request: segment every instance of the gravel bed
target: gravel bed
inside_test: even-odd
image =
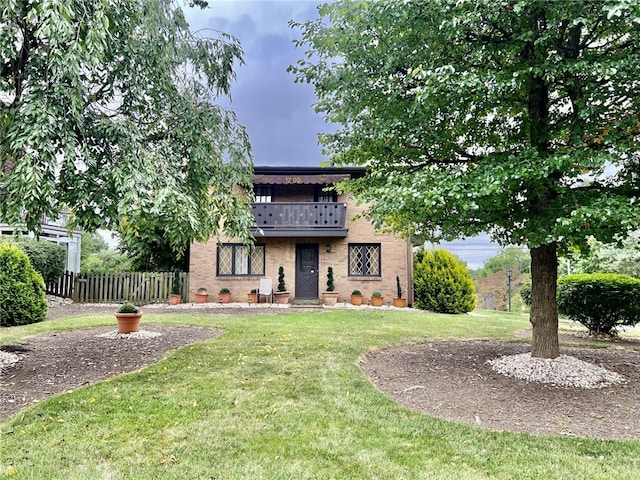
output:
[[[19,356],[13,353],[7,352],[0,350],[0,374],[2,374],[3,370],[12,365],[16,363],[20,360]]]
[[[132,340],[137,339],[145,339],[154,338],[162,335],[162,333],[153,331],[140,330],[136,332],[125,333],[121,333],[115,330],[96,335],[97,337],[117,340],[122,339],[126,340],[128,339]]]
[[[602,388],[617,384],[622,384],[627,382],[622,376],[595,364],[583,361],[575,357],[563,354],[554,359],[531,358],[531,353],[504,356],[487,361],[495,371],[504,375],[529,382],[540,382],[562,387],[587,388],[585,389]]]

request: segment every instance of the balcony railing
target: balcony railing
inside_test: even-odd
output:
[[[296,236],[346,236],[347,232],[345,228],[346,214],[346,203],[297,202],[275,202],[271,203],[255,203],[252,208],[255,220],[255,236],[275,237]]]

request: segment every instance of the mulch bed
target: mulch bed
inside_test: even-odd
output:
[[[364,355],[360,362],[361,369],[378,388],[400,403],[414,410],[449,420],[491,429],[543,434],[552,434],[609,439],[640,439],[640,352],[626,348],[596,348],[562,347],[560,352],[604,367],[621,375],[629,382],[601,389],[562,388],[540,383],[530,383],[496,373],[486,361],[506,355],[513,355],[530,351],[529,344],[477,340],[467,341],[434,342],[375,350]]]

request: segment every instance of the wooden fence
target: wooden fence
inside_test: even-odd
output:
[[[159,303],[166,302],[170,295],[174,276],[173,272],[141,272],[97,274],[74,274],[68,271],[56,284],[47,284],[47,293],[70,298],[79,303],[121,303],[128,301],[137,304]],[[188,273],[182,272],[180,276],[183,300],[188,299],[189,283]]]
[[[58,281],[50,283],[46,285],[46,293],[48,294],[57,296],[65,298],[72,298],[73,294],[75,278],[77,274],[73,272],[68,271],[58,279]]]

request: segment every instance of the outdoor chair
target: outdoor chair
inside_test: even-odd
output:
[[[260,303],[261,297],[268,297],[270,303],[273,303],[273,284],[272,279],[260,279],[257,302]]]

